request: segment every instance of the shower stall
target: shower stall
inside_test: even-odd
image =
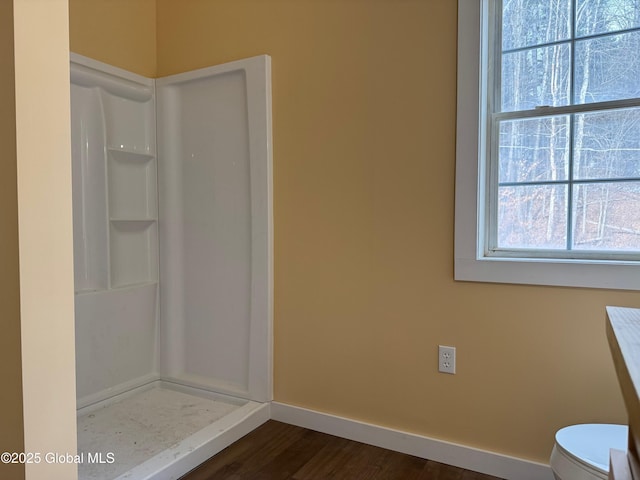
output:
[[[84,460],[79,469],[79,479],[175,479],[267,420],[272,393],[272,176],[270,57],[262,56],[153,80],[72,53],[71,60],[71,95],[78,427],[78,450]]]

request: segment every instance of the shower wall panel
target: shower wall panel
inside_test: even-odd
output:
[[[136,386],[158,378],[157,357],[157,298],[158,292],[157,201],[155,145],[155,103],[153,81],[111,67],[106,72],[103,65],[78,56],[72,56],[71,75],[72,160],[73,170],[74,253],[76,296],[76,352],[78,405],[82,406],[104,399]]]
[[[260,401],[271,399],[271,209],[270,58],[262,56],[156,80],[158,110],[160,229],[160,263],[162,283],[161,372],[163,377],[181,383]]]

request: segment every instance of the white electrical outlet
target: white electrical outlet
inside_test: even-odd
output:
[[[456,348],[449,346],[444,346],[440,345],[438,353],[438,364],[439,372],[443,373],[454,374],[456,373]]]

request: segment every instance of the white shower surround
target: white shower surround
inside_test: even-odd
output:
[[[80,416],[155,386],[176,387],[186,393],[207,397],[209,392],[241,399],[239,409],[182,442],[179,456],[160,453],[134,470],[126,478],[176,478],[268,419],[272,390],[272,313],[273,309],[271,92],[269,56],[261,56],[155,80],[150,79],[77,55],[71,54],[72,144],[74,179],[74,241],[75,247],[77,396]]]

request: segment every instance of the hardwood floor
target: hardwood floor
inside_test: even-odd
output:
[[[493,477],[356,442],[275,421],[269,421],[210,459],[196,469],[184,476],[180,480],[339,480],[498,480]]]

